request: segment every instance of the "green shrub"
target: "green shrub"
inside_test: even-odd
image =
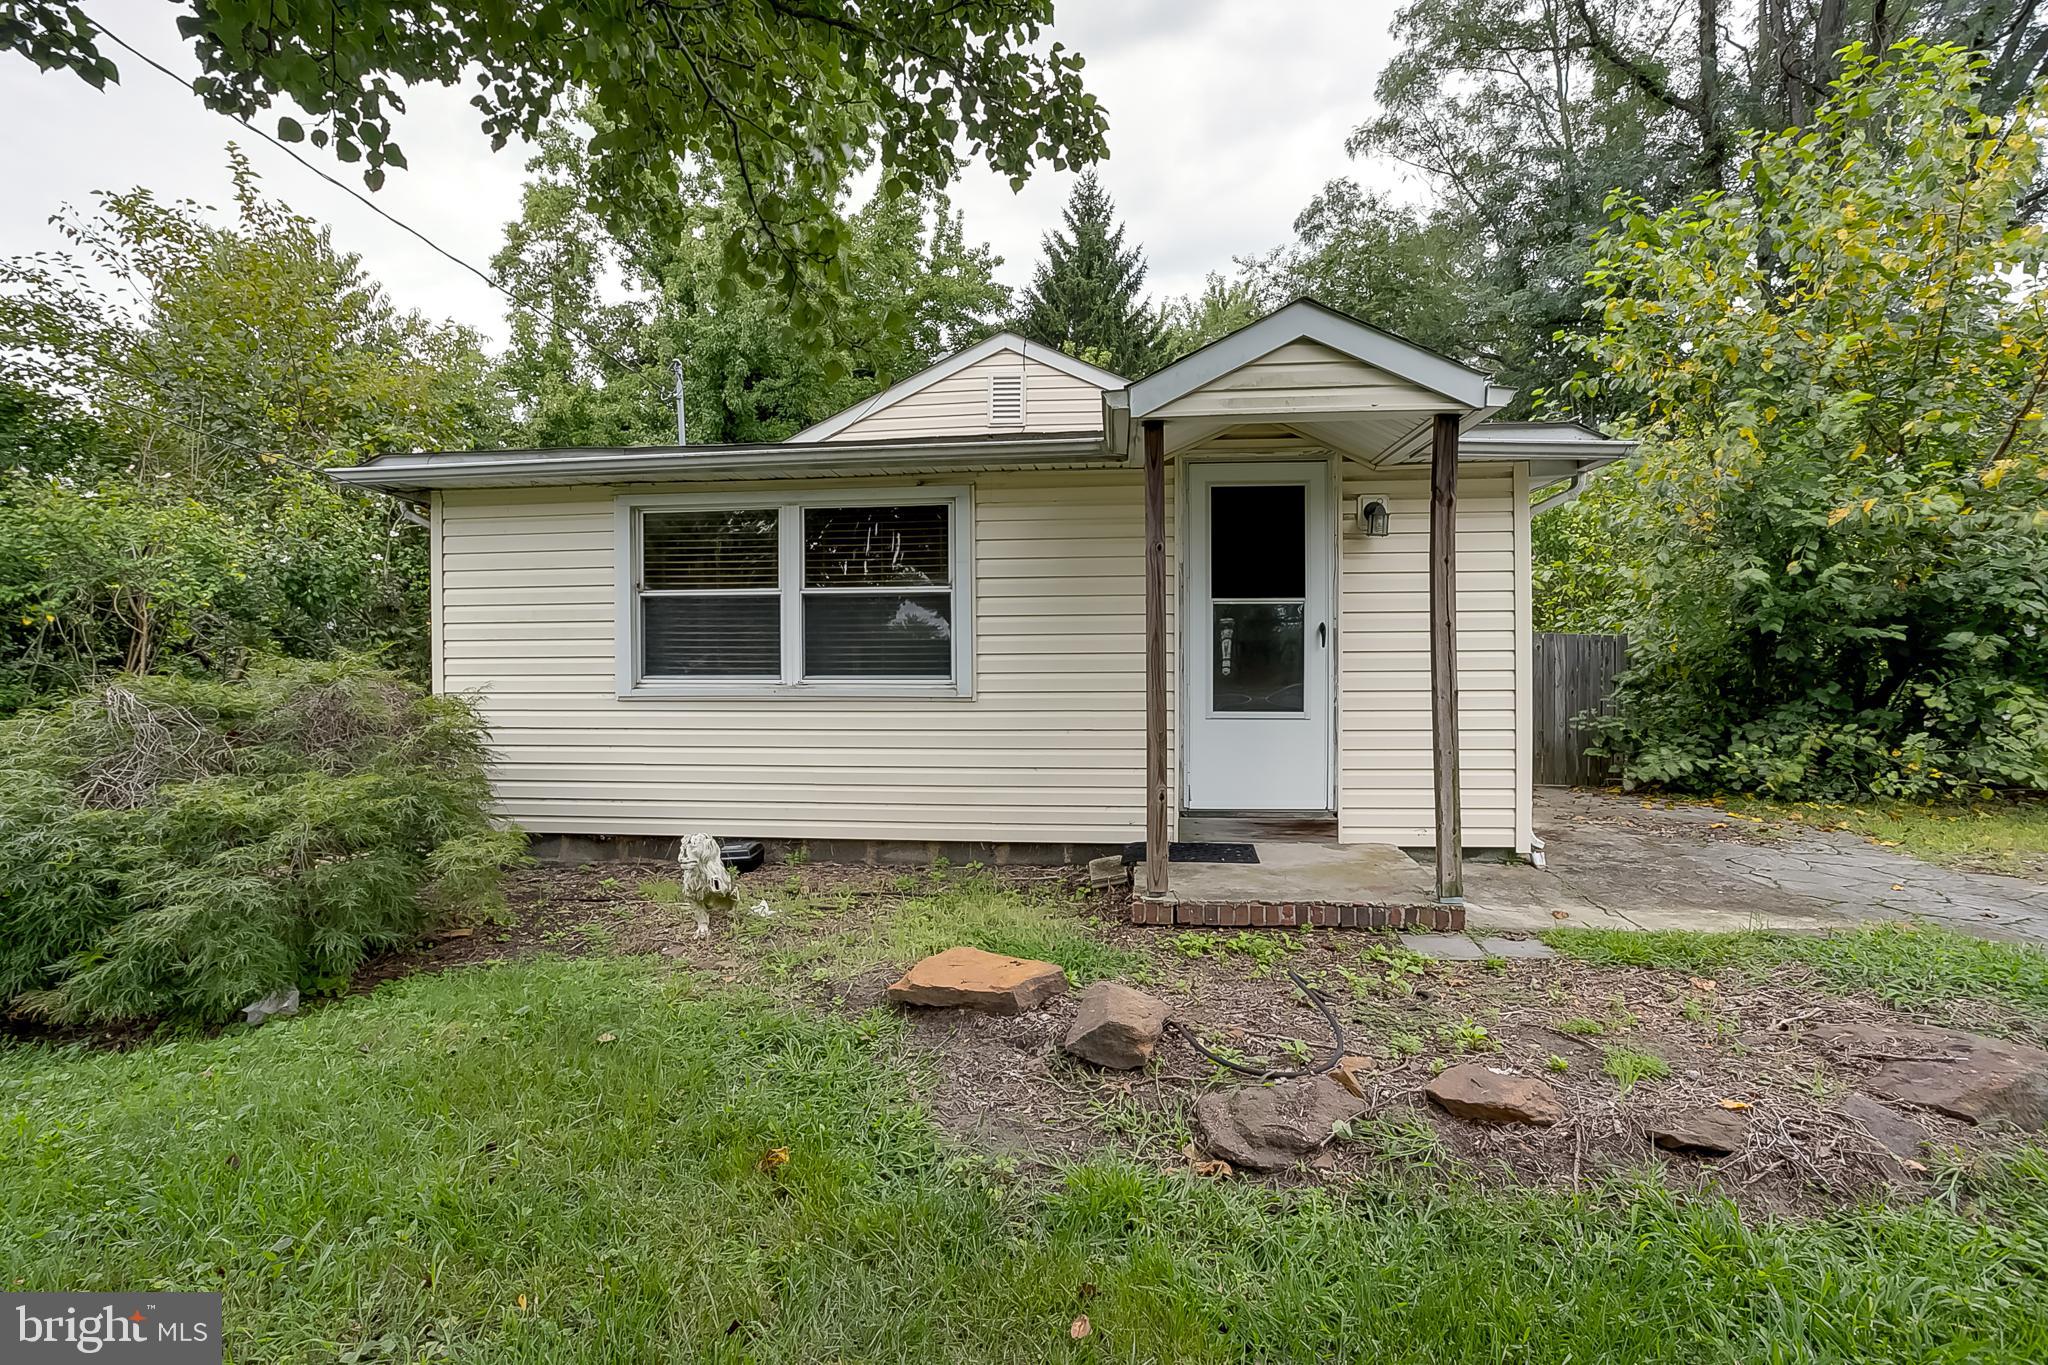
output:
[[[1642,450],[1545,532],[1550,557],[1588,546],[1589,584],[1550,596],[1552,619],[1620,625],[1631,640],[1614,712],[1590,724],[1628,782],[1816,800],[1926,799],[1996,790],[2048,790],[2048,424],[2040,401],[2048,368],[2048,239],[2032,223],[2031,189],[2047,168],[2048,100],[2025,98],[2008,112],[1987,106],[1980,61],[1959,48],[1903,45],[1884,53],[1847,50],[1840,80],[1808,121],[1750,144],[1726,192],[1663,209],[1617,191],[1589,273],[1601,326],[1572,340],[1590,366],[1569,388],[1625,411]]]
[[[519,835],[490,825],[481,726],[465,703],[426,696],[396,676],[359,662],[265,663],[241,683],[126,675],[54,708],[0,722],[0,1002],[56,1022],[106,1023],[167,1017],[215,1021],[276,990],[335,990],[373,952],[403,944],[452,911],[481,906],[496,893],[498,870],[521,849]]]

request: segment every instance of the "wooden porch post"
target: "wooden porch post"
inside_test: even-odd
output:
[[[1145,626],[1146,816],[1146,894],[1159,897],[1167,892],[1169,883],[1166,637],[1167,575],[1163,421],[1149,418],[1142,425],[1145,477],[1146,564]]]
[[[1430,607],[1430,656],[1436,847],[1436,891],[1439,904],[1463,904],[1457,701],[1456,566],[1456,497],[1459,415],[1440,412],[1433,417],[1429,551]]]

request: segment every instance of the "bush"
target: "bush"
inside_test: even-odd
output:
[[[0,715],[62,698],[95,677],[115,671],[236,677],[258,653],[324,658],[372,647],[420,678],[427,672],[425,536],[399,522],[391,504],[338,489],[316,474],[286,468],[249,488],[189,492],[114,475],[90,484],[66,477],[0,477]]]
[[[295,987],[315,993],[340,989],[369,954],[408,943],[437,919],[491,902],[500,868],[523,848],[519,833],[491,827],[481,725],[465,703],[425,695],[395,675],[355,660],[336,663],[265,662],[241,683],[126,675],[47,711],[0,722],[0,1002],[55,1022],[99,1024],[160,1018],[217,1020],[272,992]]]
[[[1574,388],[1632,403],[1641,454],[1550,520],[1546,535],[1588,566],[1587,583],[1548,596],[1551,616],[1618,614],[1632,646],[1615,713],[1594,725],[1629,781],[1705,790],[1738,788],[1792,799],[1933,798],[1996,789],[2048,790],[2048,290],[2048,235],[2030,220],[2029,194],[2048,166],[2048,100],[2029,98],[2004,115],[1984,108],[1982,62],[1955,49],[1902,45],[1882,58],[1850,49],[1842,78],[1808,124],[1752,143],[1729,190],[1662,212],[1620,193],[1593,272],[1602,328],[1581,344],[1593,366]]]

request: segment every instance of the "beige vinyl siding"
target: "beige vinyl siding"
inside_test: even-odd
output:
[[[1443,397],[1313,341],[1299,340],[1283,346],[1146,415],[1159,418],[1229,417],[1250,420],[1294,412],[1334,413],[1427,412],[1444,407]]]
[[[699,828],[761,837],[1117,843],[1143,836],[1143,488],[1135,470],[985,475],[973,484],[975,694],[971,698],[620,700],[616,695],[613,489],[589,488],[449,491],[439,494],[434,545],[438,685],[478,696],[492,730],[500,810],[533,831],[670,834]],[[1427,478],[1417,470],[1380,473],[1347,462],[1340,473],[1346,507],[1366,491],[1390,497],[1394,529],[1386,538],[1343,537],[1338,552],[1338,811],[1344,840],[1418,846],[1433,843],[1427,619]],[[1479,466],[1461,479],[1459,587],[1464,818],[1468,844],[1527,849],[1529,837],[1527,687],[1527,516],[1519,470]],[[1169,590],[1170,790],[1180,791],[1178,585]],[[1178,461],[1169,464],[1169,582],[1180,582]],[[874,479],[808,486],[891,486]],[[787,492],[787,483],[756,486],[768,497]]]
[[[493,734],[493,775],[502,814],[535,831],[667,835],[695,829],[762,837],[1118,843],[1142,835],[1143,615],[1142,491],[1138,474],[1121,471],[984,476],[974,486],[974,696],[906,699],[621,700],[615,695],[614,491],[600,488],[444,492],[440,503],[442,686],[477,695]]]
[[[1101,390],[1093,384],[1013,351],[1001,351],[871,412],[826,439],[842,441],[1000,434],[1098,431],[1102,428]],[[989,422],[989,379],[996,374],[1021,375],[1024,381],[1024,420],[1022,425],[992,426]]]
[[[1434,844],[1428,612],[1428,480],[1424,473],[1380,473],[1347,464],[1342,485],[1347,509],[1368,492],[1389,498],[1392,528],[1385,538],[1343,537],[1340,549],[1339,786],[1340,835],[1346,841],[1422,846]],[[1528,523],[1523,474],[1506,466],[1468,466],[1459,473],[1457,580],[1461,810],[1466,845],[1528,850],[1530,824],[1526,697],[1528,678],[1526,575]]]

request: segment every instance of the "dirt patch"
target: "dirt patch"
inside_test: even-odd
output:
[[[1353,934],[1288,935],[1305,946],[1285,960],[1330,996],[1345,1026],[1344,1050],[1371,1060],[1355,1072],[1365,1092],[1365,1116],[1346,1140],[1282,1181],[1357,1179],[1393,1170],[1442,1175],[1461,1168],[1489,1182],[1571,1189],[1621,1171],[1657,1165],[1675,1187],[1720,1189],[1753,1210],[1813,1210],[1883,1193],[1892,1199],[1917,1197],[1924,1184],[1835,1108],[1870,1067],[1828,1055],[1811,1035],[1810,1021],[1886,1017],[1880,1005],[1793,995],[1776,983],[1696,985],[1682,974],[1551,961],[1498,964],[1414,964],[1393,950],[1385,963],[1364,958]],[[1188,1113],[1196,1096],[1215,1086],[1256,1083],[1222,1073],[1171,1033],[1152,1072],[1138,1077],[1096,1071],[1059,1056],[1056,1043],[1074,1009],[1071,996],[1021,1020],[994,1020],[950,1011],[919,1018],[915,1045],[937,1053],[930,1104],[941,1122],[965,1138],[1057,1159],[1108,1143],[1171,1165],[1190,1164]],[[1177,1020],[1214,1048],[1255,1063],[1290,1066],[1303,1046],[1320,1063],[1336,1045],[1321,1017],[1279,971],[1230,952],[1193,957],[1167,948],[1146,987],[1172,1002]],[[1472,1060],[1541,1078],[1560,1094],[1567,1117],[1552,1128],[1494,1126],[1455,1119],[1428,1103],[1422,1092],[1436,1070]],[[1748,1134],[1743,1149],[1721,1160],[1659,1152],[1647,1131],[1659,1119],[1707,1107],[1741,1114]],[[1992,1135],[1931,1114],[1901,1111],[1939,1149],[1986,1148]]]
[[[1396,936],[1343,931],[1172,931],[1128,925],[1122,895],[1087,891],[1074,873],[1035,869],[913,870],[809,864],[768,867],[742,879],[742,901],[766,897],[777,916],[715,923],[711,939],[697,941],[689,915],[646,902],[636,888],[670,869],[657,863],[529,867],[513,877],[509,922],[434,941],[365,972],[360,988],[403,974],[538,953],[647,953],[714,981],[757,985],[810,1007],[856,1014],[887,1006],[882,992],[908,963],[887,955],[896,914],[961,891],[1017,891],[1090,941],[1124,953],[1125,979],[1170,1002],[1175,1020],[1150,1071],[1098,1072],[1058,1049],[1075,1007],[1074,993],[1011,1019],[953,1010],[909,1010],[899,1046],[936,1121],[965,1142],[1021,1164],[1054,1163],[1106,1147],[1176,1168],[1200,1159],[1188,1121],[1193,1101],[1214,1086],[1256,1083],[1221,1071],[1187,1044],[1182,1028],[1219,1053],[1258,1067],[1325,1060],[1338,1040],[1286,973],[1295,972],[1326,997],[1343,1025],[1342,1050],[1368,1060],[1355,1070],[1366,1108],[1352,1132],[1300,1168],[1268,1179],[1289,1183],[1416,1177],[1570,1189],[1619,1173],[1656,1166],[1673,1187],[1724,1191],[1750,1211],[1815,1211],[1867,1198],[1912,1199],[1929,1186],[1838,1110],[1876,1063],[1828,1053],[1813,1025],[1898,1017],[1878,1003],[1822,994],[1794,968],[1755,978],[1703,979],[1661,969],[1591,965],[1569,959],[1438,962],[1405,951]],[[1433,1108],[1422,1091],[1437,1071],[1470,1060],[1540,1078],[1560,1094],[1565,1120],[1543,1129],[1470,1123]],[[1742,1149],[1719,1159],[1659,1151],[1648,1128],[1674,1115],[1706,1108],[1742,1116]],[[1969,1159],[2008,1139],[1903,1105],[1887,1106],[1926,1135],[1925,1166]]]

